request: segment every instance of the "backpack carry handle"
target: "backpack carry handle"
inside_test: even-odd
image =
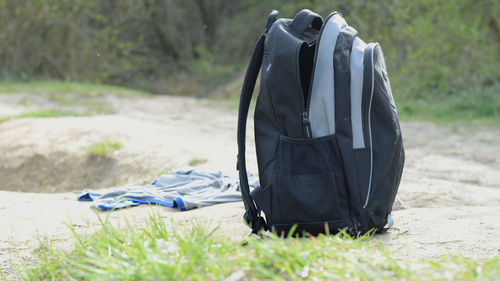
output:
[[[269,14],[264,31],[264,33],[267,33],[271,27],[272,25],[276,20],[279,13],[277,10],[274,10]]]
[[[300,34],[305,33],[306,29],[310,27],[319,31],[321,28],[323,24],[323,20],[321,16],[307,9],[303,9],[296,14],[290,26],[292,28],[298,32]]]

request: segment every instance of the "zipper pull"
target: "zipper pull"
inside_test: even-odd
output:
[[[307,138],[310,138],[312,134],[311,131],[310,123],[308,113],[309,112],[305,111],[304,110],[302,118],[305,134]]]

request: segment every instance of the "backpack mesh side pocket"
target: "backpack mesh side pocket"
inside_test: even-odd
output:
[[[277,231],[288,229],[297,223],[298,231],[304,230],[310,233],[319,232],[324,232],[326,222],[332,232],[336,232],[339,228],[351,227],[347,191],[342,166],[335,136],[331,135],[325,137],[305,139],[280,136],[272,185],[272,198],[271,223]]]

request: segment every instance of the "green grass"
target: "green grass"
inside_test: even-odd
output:
[[[429,98],[425,100],[421,99],[407,99],[401,98],[396,100],[397,104],[399,117],[403,120],[421,120],[430,121],[438,123],[463,123],[467,124],[474,123],[479,123],[489,125],[500,125],[500,97],[497,92],[492,91],[481,95],[459,95],[444,97],[439,97]]]
[[[58,117],[77,116],[81,116],[82,114],[73,111],[59,110],[55,109],[52,109],[48,110],[41,110],[24,113],[23,114],[0,117],[0,123],[13,120],[27,118],[51,118]]]
[[[101,157],[104,158],[113,156],[115,152],[123,147],[123,144],[119,141],[114,141],[109,139],[105,139],[98,142],[93,143],[88,149],[87,153],[91,156]]]
[[[59,114],[52,117],[63,116],[106,114],[114,111],[106,97],[113,96],[132,98],[141,96],[146,97],[148,93],[141,91],[115,86],[83,83],[72,82],[54,81],[48,81],[15,82],[7,81],[0,81],[0,95],[5,94],[21,94],[25,95],[19,102],[20,105],[28,106],[37,104],[38,100],[31,97],[40,95],[47,98],[54,105],[50,106],[56,109],[44,110],[47,112],[74,112],[71,114]],[[2,118],[3,122],[14,119],[24,118],[23,115],[11,116]],[[35,114],[28,117],[43,117]],[[72,114],[77,111],[81,114]]]
[[[189,166],[194,166],[202,164],[207,162],[208,160],[205,158],[200,158],[196,157],[191,159],[190,160],[188,163]]]
[[[17,93],[73,93],[87,97],[98,97],[107,94],[114,94],[120,96],[144,96],[149,94],[142,91],[121,87],[108,85],[94,84],[76,82],[54,81],[49,80],[47,81],[14,82],[6,81],[0,82],[0,94]],[[64,104],[64,96],[60,99]]]
[[[69,226],[74,232],[73,246],[71,250],[59,250],[48,244],[41,245],[36,252],[35,262],[29,265],[24,264],[20,271],[23,280],[223,280],[233,274],[243,276],[242,280],[494,280],[500,276],[500,260],[496,258],[476,260],[455,256],[444,256],[438,260],[414,260],[395,258],[393,253],[386,250],[376,241],[367,236],[357,239],[346,237],[321,235],[315,238],[296,238],[284,239],[270,234],[267,238],[245,241],[235,241],[219,234],[215,228],[211,230],[194,223],[187,227],[175,227],[156,214],[147,219],[145,228],[137,228],[130,225],[121,228],[101,220],[102,230],[90,235],[77,235],[73,227]]]

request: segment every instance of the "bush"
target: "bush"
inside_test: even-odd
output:
[[[0,57],[3,76],[10,79],[50,78],[109,83],[139,87],[158,93],[170,93],[188,95],[201,95],[236,75],[247,62],[251,47],[262,30],[270,10],[279,9],[282,17],[292,17],[299,9],[310,8],[325,16],[334,9],[340,11],[365,41],[380,41],[385,53],[396,99],[424,99],[470,92],[480,100],[482,94],[497,86],[500,79],[500,26],[500,6],[493,0],[441,0],[409,1],[320,0],[270,1],[244,0],[141,0],[108,1],[86,0],[0,0]]]

